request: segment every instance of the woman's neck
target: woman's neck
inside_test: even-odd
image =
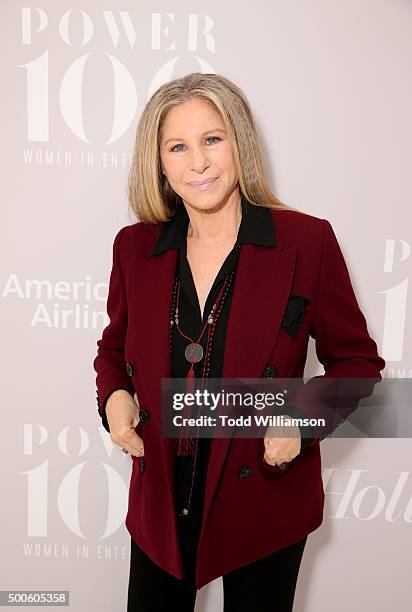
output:
[[[239,195],[235,193],[233,198],[228,200],[226,204],[218,209],[212,209],[201,211],[186,206],[189,219],[187,238],[193,241],[210,241],[215,242],[224,241],[236,237],[238,233],[242,217],[242,209]]]

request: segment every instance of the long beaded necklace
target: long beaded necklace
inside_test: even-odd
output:
[[[223,284],[207,318],[207,320],[196,341],[188,335],[183,332],[179,324],[180,280],[176,277],[174,286],[171,312],[169,345],[170,353],[170,365],[172,369],[172,332],[174,323],[179,333],[190,342],[185,349],[185,356],[187,361],[191,364],[186,377],[186,392],[192,393],[194,389],[194,363],[201,361],[204,357],[201,379],[201,385],[203,389],[206,378],[210,376],[210,361],[212,345],[217,323],[221,314],[235,272],[233,271],[226,275]],[[199,427],[198,425],[196,438],[194,439],[187,433],[191,427],[186,427],[179,430],[179,436],[176,448],[176,454],[181,456],[193,455],[193,465],[191,483],[187,502],[179,516],[186,516],[189,514],[194,482],[198,445],[198,437]],[[207,327],[208,331],[205,353],[200,341]],[[188,408],[186,405],[183,413],[188,412]]]

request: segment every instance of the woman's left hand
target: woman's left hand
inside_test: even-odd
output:
[[[287,425],[282,426],[272,426],[268,427],[264,438],[265,452],[263,457],[266,462],[272,465],[279,465],[285,462],[290,462],[300,453],[301,445],[301,438],[299,426]],[[283,415],[285,419],[290,418],[288,415]]]

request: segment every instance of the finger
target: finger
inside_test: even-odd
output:
[[[290,456],[282,459],[272,457],[268,456],[265,452],[264,456],[264,460],[271,465],[278,466],[279,466],[284,463],[289,463],[291,460]]]
[[[264,458],[265,462],[273,466],[277,465],[276,464],[276,459],[273,458],[265,454],[264,453]]]
[[[144,456],[144,445],[142,440],[135,431],[133,427],[131,428],[124,437],[120,445],[131,454],[135,456],[140,457]]]
[[[138,448],[129,444],[125,442],[122,443],[118,445],[123,449],[127,451],[127,453],[136,457],[144,457],[144,448]]]
[[[275,462],[272,460],[271,460],[265,456],[263,458],[265,462],[269,464],[270,465],[275,466]]]

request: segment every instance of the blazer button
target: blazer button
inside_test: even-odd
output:
[[[134,369],[131,363],[127,362],[126,363],[126,369],[127,373],[130,377],[133,376],[134,372]]]
[[[149,418],[149,414],[146,410],[142,409],[140,410],[139,411],[139,417],[141,421],[145,423],[148,422]]]
[[[265,368],[264,373],[264,377],[267,378],[273,378],[277,377],[277,370],[276,368],[272,366],[269,366]]]
[[[248,477],[250,475],[251,469],[249,466],[244,466],[240,469],[239,473],[239,477],[240,479],[244,479]]]

